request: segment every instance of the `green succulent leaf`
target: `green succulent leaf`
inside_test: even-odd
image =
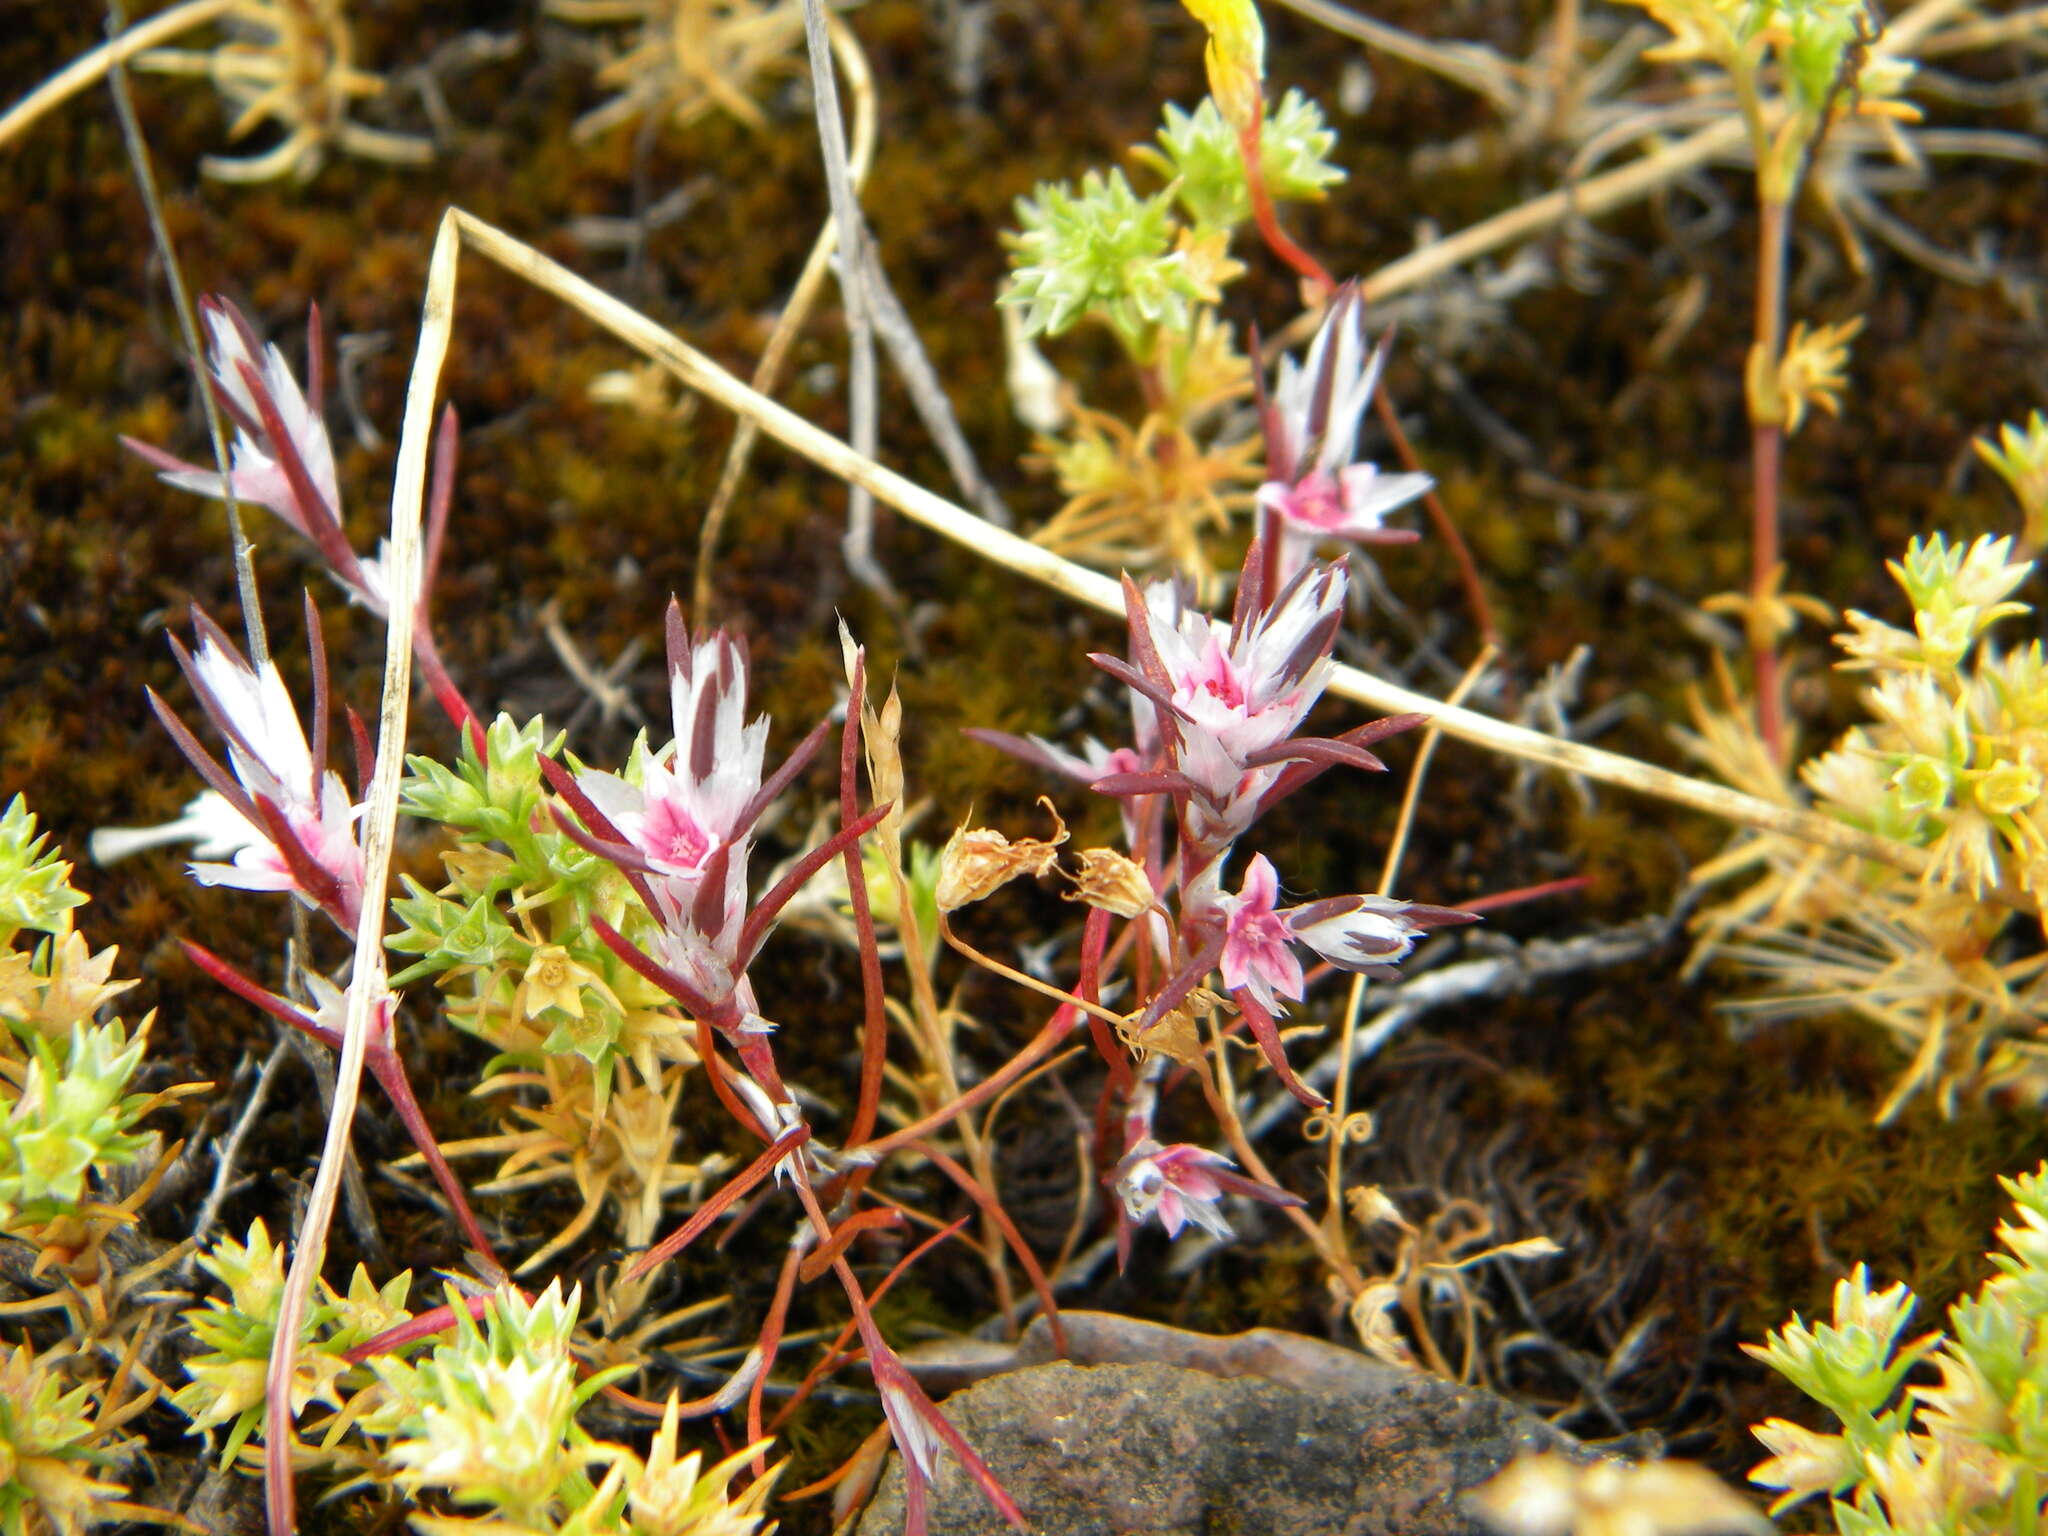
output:
[[[72,866],[48,846],[48,836],[36,834],[36,817],[28,811],[23,797],[17,794],[0,814],[0,948],[11,943],[15,935],[26,928],[59,936],[69,928],[68,913],[88,900],[69,884]]]
[[[1046,183],[1016,205],[1020,230],[1010,237],[1012,276],[1001,302],[1023,309],[1026,332],[1058,335],[1090,315],[1105,320],[1134,355],[1149,355],[1152,335],[1161,327],[1183,331],[1191,321],[1191,306],[1212,296],[1177,243],[1170,192],[1140,198],[1120,171],[1088,172],[1078,189],[1067,183]]]
[[[1192,114],[1170,103],[1157,136],[1158,148],[1139,146],[1132,153],[1168,180],[1181,207],[1197,231],[1233,229],[1252,216],[1252,205],[1236,135],[1225,121],[1212,98],[1205,98]],[[1260,139],[1261,165],[1268,193],[1277,201],[1317,201],[1346,174],[1327,159],[1337,140],[1317,105],[1299,90],[1290,89],[1265,119]]]

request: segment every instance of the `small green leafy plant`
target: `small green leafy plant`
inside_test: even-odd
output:
[[[414,1528],[430,1536],[754,1536],[774,1478],[761,1478],[735,1497],[727,1485],[760,1448],[752,1446],[700,1474],[700,1455],[676,1455],[681,1416],[672,1397],[646,1459],[624,1445],[590,1435],[578,1418],[590,1400],[634,1366],[582,1371],[573,1350],[582,1298],[555,1283],[532,1299],[507,1286],[480,1299],[451,1286],[446,1306],[417,1315],[408,1309],[409,1271],[378,1288],[359,1265],[345,1294],[327,1286],[306,1320],[292,1390],[296,1410],[318,1404],[326,1412],[308,1424],[299,1460],[359,1483],[381,1484],[481,1514],[415,1513]],[[202,1350],[185,1364],[190,1381],[174,1398],[196,1434],[224,1427],[222,1463],[261,1464],[249,1441],[262,1423],[266,1372],[285,1284],[284,1256],[258,1220],[244,1242],[222,1241],[199,1262],[228,1292],[185,1315]]]
[[[1041,442],[1041,452],[1069,500],[1034,536],[1046,546],[1099,564],[1167,564],[1201,578],[1212,573],[1206,538],[1227,529],[1232,514],[1250,505],[1249,487],[1259,479],[1257,439],[1230,436],[1223,430],[1225,409],[1252,393],[1251,367],[1217,309],[1225,287],[1245,270],[1230,254],[1232,239],[1255,212],[1239,135],[1210,97],[1191,112],[1169,104],[1156,144],[1137,147],[1132,156],[1161,179],[1156,191],[1141,195],[1119,169],[1088,171],[1079,183],[1046,183],[1017,203],[1018,231],[1011,236],[1011,279],[1000,301],[1019,316],[1019,347],[1038,334],[1057,336],[1090,319],[1107,326],[1140,376],[1148,409],[1136,427],[1086,405],[1066,389],[1070,428]],[[1345,174],[1328,159],[1336,138],[1309,97],[1290,89],[1265,117],[1257,140],[1266,193],[1273,199],[1319,201]]]
[[[1774,1418],[1754,1431],[1773,1456],[1751,1472],[1754,1482],[1783,1491],[1772,1513],[1824,1493],[1841,1536],[2028,1536],[2041,1530],[2048,1503],[2048,1220],[2048,1166],[2002,1183],[2016,1203],[2015,1220],[1997,1229],[2008,1252],[1992,1255],[1998,1274],[1949,1309],[1946,1329],[1904,1339],[1916,1301],[1902,1283],[1874,1293],[1862,1265],[1835,1288],[1832,1322],[1809,1325],[1796,1316],[1761,1346],[1744,1346],[1833,1414],[1842,1429],[1827,1435]],[[1923,1362],[1939,1374],[1938,1383],[1906,1385],[1907,1377]]]
[[[144,1093],[132,1086],[145,1061],[149,1018],[131,1032],[117,1019],[100,1020],[102,1007],[134,982],[110,979],[116,952],[91,953],[72,916],[87,899],[71,885],[71,867],[37,830],[35,818],[19,795],[0,814],[0,1241],[27,1249],[28,1310],[53,1317],[62,1327],[37,1326],[0,1356],[0,1536],[74,1532],[116,1520],[157,1520],[157,1513],[123,1500],[124,1486],[105,1479],[131,1448],[123,1428],[156,1399],[154,1385],[138,1390],[123,1354],[150,1325],[152,1281],[182,1250],[116,1264],[104,1247],[109,1236],[134,1224],[162,1165],[159,1138],[139,1127],[155,1109],[205,1084]],[[24,935],[40,936],[32,948],[19,944]]]
[[[2013,597],[2033,568],[2012,558],[2012,540],[1983,538],[1962,546],[1937,535],[1913,542],[1891,569],[1913,610],[1910,630],[1857,611],[1849,614],[1841,668],[1870,673],[1869,724],[1853,728],[1800,770],[1817,806],[1841,821],[1927,851],[1927,867],[1919,878],[1891,866],[1760,837],[1698,873],[1705,880],[1763,864],[1764,876],[1707,917],[1707,949],[1771,980],[1771,993],[1733,1008],[1770,1017],[1841,1006],[1874,1022],[1912,1058],[1879,1114],[1888,1119],[1919,1089],[1932,1088],[1946,1111],[1963,1095],[2001,1086],[2038,1100],[2048,1089],[2048,1062],[2039,1037],[2048,1017],[2048,974],[2037,951],[2017,938],[2016,907],[2048,884],[2048,809],[2042,783],[2048,760],[2048,661],[2038,640],[2001,652],[1986,637],[1995,624],[2030,611]],[[1740,737],[1725,718],[1703,711],[1696,749],[1709,757]]]

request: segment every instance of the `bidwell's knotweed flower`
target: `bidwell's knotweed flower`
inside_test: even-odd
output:
[[[1125,802],[1127,831],[1138,824],[1132,803],[1171,804],[1179,843],[1173,859],[1183,888],[1177,967],[1132,1026],[1140,1036],[1175,1010],[1217,968],[1263,1053],[1290,1092],[1312,1106],[1322,1102],[1288,1067],[1276,1024],[1281,997],[1300,998],[1305,980],[1292,946],[1302,943],[1340,967],[1371,974],[1401,959],[1428,928],[1473,920],[1466,914],[1374,896],[1348,896],[1277,910],[1278,875],[1263,857],[1255,860],[1239,893],[1222,892],[1220,872],[1237,842],[1266,810],[1331,767],[1385,768],[1367,746],[1420,722],[1415,714],[1372,721],[1330,739],[1296,735],[1332,675],[1331,653],[1343,614],[1346,574],[1341,564],[1305,566],[1274,591],[1267,587],[1265,549],[1256,539],[1246,557],[1228,630],[1191,605],[1184,587],[1165,581],[1143,590],[1125,578],[1129,659],[1096,653],[1089,659],[1132,691],[1146,748],[1136,770],[1121,768],[1106,752],[1090,786]],[[982,740],[1081,778],[1095,767],[1036,740],[977,731]]]
[[[1384,517],[1431,489],[1432,477],[1418,473],[1381,474],[1373,464],[1355,461],[1360,421],[1377,388],[1388,349],[1386,338],[1368,352],[1364,331],[1363,305],[1354,282],[1339,288],[1310,347],[1304,367],[1283,356],[1272,396],[1260,395],[1267,450],[1267,478],[1256,494],[1257,504],[1269,514],[1268,538],[1276,536],[1277,573],[1284,579],[1307,564],[1316,543],[1328,539],[1385,543],[1414,541],[1416,532],[1385,527]]]
[[[584,845],[641,876],[662,930],[655,958],[706,998],[725,998],[743,985],[737,949],[747,909],[747,874],[753,827],[774,796],[762,790],[769,722],[766,716],[745,720],[749,662],[742,642],[723,632],[693,639],[685,631],[679,607],[671,605],[668,618],[671,715],[675,737],[660,750],[650,750],[643,732],[622,775],[586,769],[574,775],[574,788],[595,817],[589,835],[570,829]]]
[[[580,773],[577,782],[644,856],[650,871],[690,887],[703,879],[710,857],[719,848],[748,840],[741,819],[761,787],[768,728],[766,716],[745,721],[748,662],[743,643],[722,632],[675,648],[669,679],[674,740],[659,754],[648,752],[644,736],[636,745],[626,777],[595,771]]]
[[[307,329],[307,386],[303,391],[276,344],[262,344],[246,315],[225,299],[208,295],[201,303],[208,336],[209,388],[236,432],[226,475],[189,463],[154,446],[124,437],[123,444],[159,471],[164,482],[203,495],[264,505],[312,543],[350,599],[380,618],[388,618],[388,540],[380,542],[378,555],[361,558],[350,544],[341,523],[341,501],[332,445],[322,418],[323,342],[318,308],[310,310]],[[458,424],[452,406],[444,410],[435,440],[414,651],[423,677],[450,718],[480,738],[481,729],[446,669],[426,619],[427,601],[435,582],[453,494]]]
[[[1409,715],[1371,723],[1334,740],[1296,737],[1295,732],[1320,697],[1331,673],[1330,655],[1342,618],[1347,576],[1339,565],[1305,567],[1265,602],[1256,544],[1241,577],[1232,623],[1226,632],[1190,603],[1185,588],[1174,582],[1156,582],[1142,593],[1127,586],[1132,660],[1097,654],[1090,659],[1151,703],[1157,715],[1161,768],[1099,777],[1094,787],[1111,794],[1169,793],[1185,803],[1183,862],[1191,871],[1203,868],[1245,831],[1264,809],[1320,771],[1339,762],[1375,771],[1385,767],[1364,745],[1415,723]]]
[[[1474,914],[1369,894],[1330,898],[1285,909],[1277,908],[1278,876],[1263,853],[1253,858],[1238,893],[1221,889],[1221,856],[1191,882],[1186,894],[1182,927],[1195,956],[1148,1010],[1142,1029],[1214,966],[1260,1048],[1288,1090],[1305,1103],[1318,1106],[1322,1101],[1297,1078],[1286,1060],[1276,1020],[1286,1012],[1281,999],[1300,1000],[1306,983],[1295,945],[1306,945],[1338,968],[1382,977],[1432,928],[1476,921]]]
[[[746,722],[747,655],[737,640],[722,633],[692,640],[676,603],[666,615],[674,740],[656,753],[638,744],[624,776],[564,768],[542,755],[542,771],[572,816],[558,809],[555,822],[576,844],[616,865],[658,926],[642,948],[597,914],[590,927],[614,954],[731,1042],[765,1100],[744,1104],[723,1086],[728,1108],[773,1139],[800,1123],[763,1036],[773,1027],[761,1015],[746,971],[787,903],[822,866],[839,857],[888,812],[885,804],[854,820],[796,861],[759,900],[749,900],[747,873],[753,830],[764,812],[815,755],[829,727],[821,720],[773,774],[762,775],[769,721]]]
[[[326,768],[326,676],[317,620],[309,603],[308,620],[315,665],[315,738],[310,748],[291,699],[272,660],[253,667],[216,623],[195,608],[196,656],[173,638],[173,650],[205,712],[228,745],[228,767],[224,769],[152,690],[150,704],[174,740],[220,798],[195,817],[190,813],[177,824],[192,827],[213,852],[227,853],[233,835],[227,812],[240,820],[239,838],[229,862],[196,862],[189,871],[202,884],[291,893],[353,932],[362,900],[364,872],[356,825],[363,813],[338,774]]]
[[[173,651],[205,712],[229,747],[225,768],[153,690],[147,693],[153,712],[211,789],[166,829],[115,829],[112,843],[95,849],[105,857],[131,851],[177,833],[198,838],[203,853],[228,856],[231,862],[195,861],[189,873],[202,884],[290,893],[354,937],[365,900],[365,870],[358,825],[366,808],[351,796],[339,774],[328,769],[328,679],[317,611],[308,596],[306,618],[313,673],[313,737],[310,745],[274,661],[252,666],[218,625],[195,607],[196,655],[172,638]],[[393,1032],[396,998],[384,989],[370,1003],[365,1066],[385,1088],[477,1252],[490,1256],[492,1246],[443,1158],[409,1085]],[[308,1035],[340,1050],[348,1011],[341,993],[318,974],[307,975],[319,1008],[312,1017],[196,944],[186,944],[187,955],[222,985]],[[365,781],[374,773],[374,763],[362,763]]]
[[[1118,1165],[1113,1183],[1127,1219],[1134,1223],[1156,1216],[1169,1237],[1176,1237],[1189,1221],[1217,1237],[1227,1238],[1234,1234],[1219,1208],[1223,1190],[1215,1171],[1230,1167],[1228,1158],[1189,1143],[1165,1147],[1149,1139],[1139,1142]]]
[[[1130,1228],[1156,1217],[1170,1239],[1191,1223],[1218,1238],[1227,1239],[1235,1235],[1220,1207],[1224,1194],[1237,1194],[1278,1206],[1299,1206],[1304,1202],[1287,1192],[1237,1174],[1229,1157],[1186,1143],[1164,1146],[1147,1136],[1132,1145],[1113,1173],[1111,1183],[1121,1203],[1119,1249],[1128,1249]]]
[[[1285,1012],[1280,998],[1301,999],[1305,979],[1294,945],[1305,945],[1340,969],[1385,977],[1430,927],[1474,921],[1471,914],[1368,894],[1329,898],[1286,909],[1277,909],[1278,876],[1269,859],[1261,853],[1251,860],[1239,892],[1221,891],[1218,862],[1190,887],[1187,905],[1196,922],[1211,913],[1222,920],[1223,936],[1218,966],[1227,990],[1246,993],[1271,1015]]]
[[[276,343],[262,343],[248,317],[228,300],[209,294],[200,301],[208,342],[208,367],[213,395],[235,430],[227,476],[188,462],[150,444],[124,437],[123,444],[157,470],[165,484],[217,499],[231,492],[236,500],[265,506],[316,546],[352,599],[380,616],[389,610],[381,558],[361,559],[348,543],[340,524],[341,500],[332,443],[321,415],[323,336],[318,307],[309,312],[307,328],[308,386],[303,390]]]

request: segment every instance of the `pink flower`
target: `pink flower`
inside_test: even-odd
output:
[[[311,860],[334,876],[346,888],[359,890],[362,879],[362,861],[355,828],[364,808],[351,802],[338,776],[330,771],[323,779],[317,802],[287,811],[287,824]],[[247,842],[235,852],[231,863],[195,862],[187,867],[193,879],[203,885],[294,893],[312,900],[312,896],[288,860],[280,843],[251,825]]]
[[[202,319],[208,335],[208,363],[216,395],[236,432],[230,455],[229,483],[236,498],[266,506],[306,536],[314,536],[302,502],[282,461],[281,447],[266,425],[266,405],[330,517],[339,513],[339,489],[331,443],[315,403],[310,403],[276,344],[261,344],[245,315],[223,300],[210,294],[201,300]],[[147,445],[130,442],[131,448],[158,468],[165,483],[209,497],[224,497],[221,474],[190,465]]]
[[[1408,542],[1417,537],[1412,531],[1385,529],[1380,522],[1385,515],[1419,496],[1434,483],[1429,475],[1408,473],[1383,475],[1373,464],[1347,464],[1333,472],[1317,466],[1291,485],[1277,481],[1265,482],[1256,494],[1257,504],[1281,515],[1284,530],[1306,544],[1322,536],[1365,542]]]
[[[1417,938],[1432,927],[1475,920],[1472,915],[1439,907],[1423,906],[1379,895],[1356,895],[1323,900],[1292,908],[1282,915],[1293,940],[1308,946],[1328,961],[1342,969],[1378,975],[1410,953]]]
[[[1303,972],[1292,948],[1293,935],[1275,908],[1278,889],[1277,875],[1270,861],[1262,853],[1251,859],[1239,894],[1218,892],[1213,900],[1225,917],[1225,932],[1219,967],[1225,987],[1231,991],[1248,990],[1270,1014],[1285,1012],[1277,998],[1301,999],[1304,988]]]
[[[769,722],[765,716],[745,722],[748,664],[740,643],[722,633],[680,646],[671,656],[670,689],[674,739],[658,752],[649,750],[644,737],[635,745],[624,776],[593,770],[579,774],[577,784],[644,861],[659,898],[665,896],[679,915],[697,910],[705,879],[716,876],[723,882],[710,927],[721,933],[736,927],[744,913],[746,868],[752,818],[762,786]]]
[[[364,809],[353,803],[339,774],[315,768],[293,704],[272,661],[253,669],[223,638],[203,636],[194,664],[214,707],[210,710],[229,743],[229,763],[237,779],[252,798],[274,804],[307,855],[345,889],[360,892],[364,870],[354,828]],[[202,884],[305,893],[276,838],[252,823],[247,841],[230,863],[195,863],[190,872]]]
[[[1333,565],[1300,572],[1267,606],[1238,614],[1227,631],[1187,602],[1185,591],[1173,582],[1154,583],[1144,594],[1144,622],[1163,677],[1150,685],[1170,717],[1164,735],[1168,765],[1184,777],[1197,797],[1194,831],[1201,844],[1227,844],[1256,818],[1259,799],[1279,778],[1290,755],[1285,748],[1327,684],[1331,669],[1329,653],[1341,620],[1346,588],[1346,572]]]
[[[202,851],[231,855],[231,862],[195,862],[189,872],[202,884],[293,893],[350,929],[360,908],[365,871],[356,828],[364,808],[353,802],[339,775],[324,768],[308,745],[294,706],[273,661],[253,668],[217,625],[195,613],[200,642],[195,656],[173,641],[174,650],[205,711],[229,746],[226,772],[152,693],[152,702],[160,718],[211,785],[217,800],[194,803],[181,823],[205,845]],[[315,677],[316,711],[324,715],[325,677]]]
[[[340,494],[332,445],[321,415],[319,372],[322,341],[317,308],[309,316],[307,332],[312,388],[304,392],[276,344],[262,344],[249,320],[229,302],[211,294],[201,300],[213,392],[234,431],[225,486],[220,472],[191,464],[152,445],[124,437],[124,445],[158,470],[165,483],[205,496],[223,498],[230,488],[236,500],[266,506],[317,547],[351,598],[381,617],[388,613],[388,588],[384,570],[388,540],[371,559],[356,556],[340,526]]]
[[[1192,1144],[1162,1145],[1148,1137],[1135,1144],[1117,1167],[1113,1183],[1127,1218],[1135,1224],[1156,1216],[1169,1237],[1176,1237],[1189,1221],[1216,1237],[1227,1239],[1234,1235],[1219,1206],[1225,1187],[1216,1174],[1234,1167],[1229,1159]],[[1233,1178],[1234,1185],[1250,1182]]]
[[[1145,592],[1151,638],[1170,683],[1170,703],[1177,718],[1211,740],[1234,765],[1289,738],[1324,690],[1331,670],[1328,654],[1344,604],[1347,577],[1341,568],[1332,566],[1288,587],[1250,622],[1226,630],[1186,602],[1183,590],[1174,582],[1156,582]]]
[[[1383,475],[1371,464],[1354,462],[1360,420],[1376,389],[1388,347],[1385,340],[1367,355],[1363,311],[1355,284],[1346,284],[1333,299],[1302,368],[1284,356],[1272,398],[1261,403],[1267,441],[1268,478],[1257,493],[1258,504],[1272,514],[1281,534],[1280,573],[1287,576],[1306,564],[1315,543],[1327,537],[1366,542],[1407,541],[1417,535],[1383,527],[1384,516],[1429,490],[1432,477],[1413,473]]]
[[[1294,946],[1304,945],[1340,969],[1380,976],[1392,975],[1392,967],[1411,951],[1417,939],[1432,928],[1475,921],[1472,914],[1375,895],[1353,895],[1324,899],[1285,909],[1277,908],[1278,882],[1274,866],[1262,853],[1250,861],[1240,890],[1234,894],[1220,889],[1221,859],[1200,875],[1189,890],[1190,910],[1208,910],[1222,917],[1223,935],[1217,965],[1227,991],[1247,993],[1267,1014],[1282,1015],[1281,998],[1300,1000],[1304,990],[1304,974]]]
[[[721,1009],[720,1026],[740,1035],[766,1032],[744,967],[772,920],[765,912],[749,916],[748,867],[753,828],[762,811],[814,754],[826,731],[822,722],[771,779],[763,776],[769,722],[765,716],[746,722],[747,659],[742,643],[723,632],[692,640],[677,605],[671,602],[667,622],[673,740],[657,752],[637,741],[623,776],[589,769],[571,777],[553,764],[545,765],[557,792],[570,801],[586,825],[559,823],[579,844],[620,866],[661,924],[646,953],[669,974],[669,985],[695,1006]],[[771,914],[793,893],[780,883],[766,900]]]

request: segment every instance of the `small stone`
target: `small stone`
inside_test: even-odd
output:
[[[1155,1359],[1087,1366],[1060,1361],[1011,1370],[952,1395],[942,1406],[1039,1531],[1066,1536],[1210,1536],[1217,1532],[1268,1532],[1302,1536],[1482,1536],[1462,1498],[1524,1453],[1550,1450],[1581,1458],[1591,1454],[1537,1417],[1490,1393],[1377,1363],[1331,1344],[1264,1331],[1218,1340],[1140,1324],[1120,1331],[1120,1344],[1172,1359],[1194,1359],[1207,1370]],[[931,1536],[995,1536],[1008,1528],[949,1455],[941,1460],[930,1517]],[[859,1536],[894,1536],[903,1529],[902,1477],[893,1459]],[[1115,1353],[1090,1336],[1088,1315],[1069,1315],[1076,1355]]]

